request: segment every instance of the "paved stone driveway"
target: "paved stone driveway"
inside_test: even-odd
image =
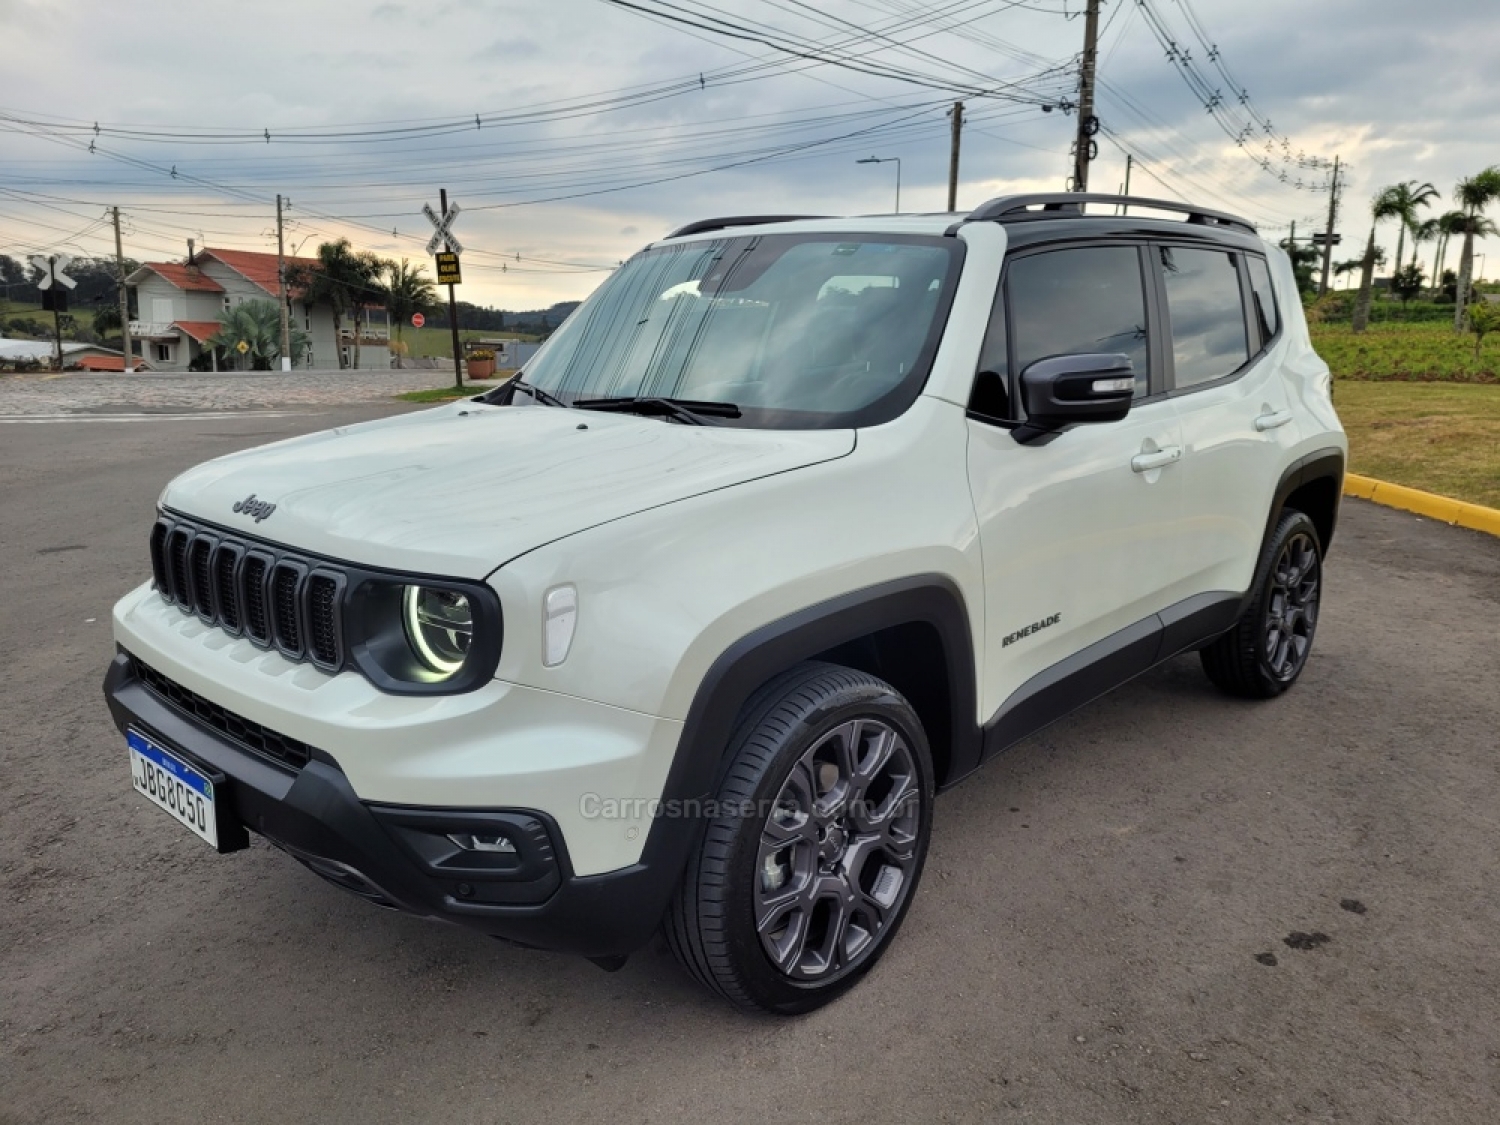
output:
[[[78,414],[185,413],[323,407],[387,401],[400,392],[450,385],[452,372],[436,370],[340,371],[308,371],[287,373],[149,374],[69,374],[0,376],[0,417]]]

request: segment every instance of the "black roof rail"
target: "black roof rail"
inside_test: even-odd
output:
[[[682,226],[664,237],[671,238],[741,226],[752,226],[809,219],[821,219],[829,216],[801,215],[760,215],[756,216],[735,216],[701,220]]]
[[[962,222],[1009,222],[1082,215],[1085,203],[1136,206],[1185,214],[1187,223],[1215,227],[1226,227],[1257,234],[1255,226],[1247,220],[1227,213],[1194,206],[1177,201],[1100,193],[1076,193],[1058,192],[1024,194],[998,197],[988,201],[969,213]]]

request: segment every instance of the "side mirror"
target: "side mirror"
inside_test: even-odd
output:
[[[1027,417],[1024,423],[1012,430],[1012,436],[1022,445],[1048,439],[1073,424],[1117,421],[1127,416],[1136,389],[1132,361],[1126,355],[1109,353],[1085,353],[1052,357],[1035,361],[1022,372],[1020,379],[1020,395]]]

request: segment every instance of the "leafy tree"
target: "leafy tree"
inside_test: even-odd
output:
[[[102,338],[122,334],[122,326],[118,303],[101,306],[95,313],[93,319],[93,330]]]
[[[1424,274],[1417,264],[1411,263],[1396,270],[1391,279],[1391,291],[1400,299],[1404,310],[1408,301],[1419,294],[1423,288]]]
[[[347,239],[320,244],[317,251],[317,264],[293,268],[288,271],[290,284],[304,290],[308,303],[325,303],[332,309],[336,338],[340,335],[343,322],[346,317],[353,321],[353,365],[357,368],[359,363],[361,326],[365,316],[366,305],[384,298],[384,290],[380,283],[383,261],[371,253],[354,250]],[[338,353],[341,370],[346,366],[341,348]]]
[[[1439,299],[1455,303],[1457,291],[1457,273],[1452,270],[1444,270],[1441,276],[1439,286]]]
[[[433,281],[424,275],[425,268],[421,263],[412,268],[404,257],[399,263],[392,260],[385,263],[386,283],[385,288],[387,310],[395,321],[397,341],[401,343],[404,324],[417,312],[425,313],[438,304],[438,294]]]
[[[1313,277],[1321,258],[1321,251],[1309,245],[1296,245],[1285,239],[1278,245],[1289,254],[1299,293],[1305,296],[1314,292],[1317,287]]]
[[[253,370],[271,370],[273,360],[280,357],[281,314],[275,301],[268,300],[247,300],[225,311],[219,318],[220,328],[206,343],[209,348],[221,348],[236,361],[249,364]],[[290,333],[290,343],[293,356],[304,353],[309,343],[307,334],[294,326]],[[239,357],[238,344],[242,341],[249,345],[244,357]]]
[[[1495,233],[1495,225],[1482,214],[1485,208],[1500,198],[1500,165],[1493,165],[1472,176],[1460,181],[1455,189],[1455,201],[1459,203],[1465,218],[1462,224],[1463,243],[1458,274],[1454,328],[1458,331],[1463,327],[1473,269],[1473,243],[1476,236],[1484,237]]]
[[[1500,305],[1482,299],[1468,307],[1468,327],[1475,336],[1475,358],[1479,360],[1482,341],[1486,334],[1500,330]]]

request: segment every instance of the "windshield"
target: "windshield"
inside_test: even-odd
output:
[[[658,397],[736,405],[740,414],[723,419],[729,425],[802,429],[869,425],[895,418],[920,394],[950,304],[963,248],[954,238],[895,235],[775,234],[688,242],[648,249],[626,262],[561,327],[523,372],[525,382],[567,402],[614,397]]]

